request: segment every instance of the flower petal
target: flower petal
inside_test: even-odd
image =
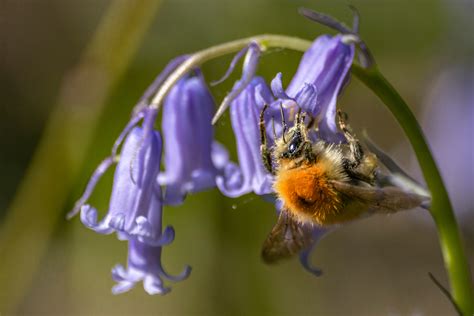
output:
[[[280,72],[272,79],[271,84],[271,89],[273,93],[273,95],[277,98],[285,99],[289,99],[294,100],[285,93],[282,82],[282,73]]]
[[[338,132],[335,119],[336,113],[336,104],[337,98],[343,87],[344,82],[348,80],[349,71],[354,57],[354,44],[346,44],[343,40],[343,36],[339,35],[332,37],[326,35],[318,37],[309,49],[305,52],[295,75],[285,91],[291,97],[295,97],[305,84],[312,84],[318,89],[318,106],[302,106],[304,110],[313,116],[321,115],[321,122],[319,128],[321,137],[327,141],[334,142],[340,142],[343,138]]]
[[[217,148],[213,139],[213,129],[211,121],[214,104],[212,97],[202,78],[198,77],[184,78],[172,89],[164,104],[162,127],[165,141],[164,159],[165,171],[158,176],[158,184],[166,185],[165,204],[176,205],[182,203],[187,194],[202,191],[215,186],[215,177],[219,171],[213,160],[225,159],[225,149],[221,146]]]
[[[301,108],[306,109],[306,112],[311,113],[315,116],[319,114],[321,107],[317,107],[318,103],[318,92],[317,87],[313,84],[309,83],[305,83],[298,92],[295,97],[296,102]]]
[[[328,233],[335,228],[325,228],[318,226],[313,227],[312,237],[313,241],[312,245],[308,248],[300,252],[300,261],[303,267],[309,272],[317,276],[322,276],[322,270],[314,266],[310,262],[310,256],[320,239],[321,239]]]
[[[218,187],[224,195],[231,197],[236,197],[253,191],[259,195],[266,194],[272,192],[272,177],[264,168],[260,152],[260,139],[259,120],[260,112],[263,107],[262,98],[262,89],[268,88],[262,78],[256,77],[237,99],[234,100],[231,107],[231,120],[237,144],[239,162],[240,166],[236,166],[233,162],[229,162],[224,170],[224,174],[217,177],[217,183]],[[258,91],[256,87],[260,87]]]

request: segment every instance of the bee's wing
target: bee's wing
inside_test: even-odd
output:
[[[354,199],[368,205],[372,211],[390,213],[414,208],[419,206],[430,199],[428,197],[412,193],[406,192],[397,187],[392,186],[384,187],[363,186],[339,181],[331,181],[335,189],[352,199]]]
[[[308,248],[313,242],[313,237],[312,230],[306,225],[300,224],[291,217],[285,209],[282,209],[277,222],[265,241],[262,248],[262,257],[265,263],[274,263],[280,259],[288,258],[298,253],[302,250]]]

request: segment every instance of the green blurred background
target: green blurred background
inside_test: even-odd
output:
[[[311,39],[329,31],[299,16],[295,10],[304,6],[328,13],[350,23],[351,14],[346,1],[248,0],[164,0],[159,3],[143,38],[135,44],[129,43],[126,33],[116,40],[124,46],[135,45],[138,50],[123,67],[115,81],[99,73],[98,59],[90,58],[84,63],[84,53],[112,1],[98,0],[20,0],[1,0],[0,5],[0,128],[0,171],[1,177],[0,224],[9,223],[8,229],[0,230],[0,262],[0,312],[19,314],[150,315],[447,315],[455,313],[448,301],[428,278],[430,271],[445,285],[447,281],[434,225],[427,211],[416,210],[385,217],[380,216],[349,224],[324,238],[312,256],[313,262],[324,270],[324,276],[317,278],[304,271],[296,259],[277,266],[264,266],[259,257],[261,244],[276,218],[273,207],[252,194],[236,199],[225,198],[216,190],[189,196],[181,207],[165,207],[165,223],[173,225],[177,233],[175,242],[164,249],[163,264],[169,272],[177,274],[185,263],[194,267],[190,279],[172,286],[172,292],[165,296],[148,296],[139,285],[129,293],[113,297],[110,270],[117,263],[126,263],[127,246],[112,236],[101,236],[83,227],[79,220],[65,221],[64,216],[82,191],[96,165],[109,153],[112,143],[127,121],[133,106],[147,86],[171,58],[229,40],[265,33],[279,33]],[[426,98],[439,73],[451,64],[461,64],[472,70],[472,24],[473,4],[467,1],[389,0],[353,0],[362,17],[361,33],[371,49],[382,71],[422,119],[427,110]],[[359,132],[365,129],[374,140],[420,179],[420,174],[407,140],[391,115],[370,91],[354,78],[338,103],[350,115],[352,127]],[[284,72],[284,82],[288,83],[298,64],[301,53],[273,49],[262,58],[259,73],[269,80],[279,71]],[[458,213],[468,257],[472,267],[474,244],[472,202],[471,207]],[[112,172],[100,182],[91,201],[105,215],[112,179]],[[230,56],[205,64],[204,73],[209,82],[218,78],[225,72]],[[226,144],[235,158],[235,146],[227,115],[217,126],[217,138]],[[43,136],[51,138],[41,157],[52,171],[43,177],[41,169],[28,169],[36,150],[45,144]],[[113,68],[121,62],[112,59],[121,55],[112,47],[101,47],[102,51],[89,54],[105,58]],[[239,75],[238,70],[229,80],[213,89],[216,101],[221,101]],[[70,84],[80,64],[94,80]],[[35,176],[40,180],[31,183],[16,200],[23,180]],[[69,155],[59,156],[56,147],[71,149]],[[465,143],[472,151],[472,130]],[[146,1],[129,0],[127,4],[143,5]],[[58,186],[68,192],[57,198]],[[471,192],[473,179],[464,179]],[[103,110],[94,109],[95,103],[104,105]],[[67,172],[71,163],[75,166],[72,175]],[[467,161],[467,165],[472,175],[472,161]],[[101,89],[110,91],[98,98]]]

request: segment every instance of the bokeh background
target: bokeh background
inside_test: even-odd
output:
[[[0,0],[0,7],[0,280],[0,314],[167,315],[454,315],[451,304],[428,278],[429,271],[447,286],[447,281],[434,225],[427,211],[416,210],[385,217],[379,216],[349,224],[323,238],[312,257],[313,262],[324,270],[324,276],[317,278],[304,271],[296,259],[274,266],[264,266],[259,256],[261,244],[276,219],[273,207],[252,194],[236,199],[225,198],[216,190],[189,196],[182,206],[165,208],[165,222],[174,226],[177,234],[175,242],[164,249],[163,262],[169,273],[178,272],[185,263],[194,268],[189,279],[175,285],[167,296],[148,296],[139,285],[127,294],[112,296],[110,268],[117,263],[126,263],[126,244],[111,236],[99,235],[83,227],[78,219],[66,222],[65,215],[81,192],[95,166],[109,153],[112,143],[128,119],[133,106],[147,86],[171,58],[229,40],[264,33],[280,33],[311,39],[330,31],[299,16],[296,11],[301,5],[329,13],[349,23],[352,17],[346,1],[252,0],[167,0],[160,1],[52,0]],[[454,203],[471,267],[474,262],[473,151],[474,84],[472,23],[473,1],[385,0],[352,0],[362,15],[361,33],[371,49],[382,71],[407,101],[422,123],[441,167]],[[372,92],[354,78],[338,103],[350,116],[352,127],[359,132],[366,130],[376,143],[394,156],[400,164],[421,180],[421,176],[412,151],[399,126]],[[259,73],[269,80],[280,70],[287,84],[296,69],[301,53],[273,49],[262,58]],[[91,202],[104,212],[107,208],[112,178],[112,172],[99,183]],[[226,144],[235,158],[235,147],[229,120],[227,116],[216,127],[217,138]],[[205,64],[204,73],[208,80],[214,80],[223,75],[231,56]],[[212,90],[218,103],[239,77],[238,70],[230,79]],[[105,12],[129,5],[131,15],[124,22]],[[107,30],[98,35],[98,28]]]

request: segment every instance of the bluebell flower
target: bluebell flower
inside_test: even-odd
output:
[[[159,175],[158,180],[161,185],[166,185],[165,200],[166,204],[176,205],[182,202],[186,194],[198,192],[216,186],[215,178],[228,160],[228,154],[222,145],[214,141],[214,133],[211,121],[214,109],[214,101],[202,77],[198,76],[181,79],[173,88],[165,100],[163,112],[162,127],[164,138],[164,160],[165,172]]]
[[[302,250],[299,255],[299,259],[301,264],[305,270],[311,273],[316,276],[321,276],[323,272],[321,269],[315,266],[311,263],[311,259],[310,257],[314,249],[322,238],[326,236],[326,235],[337,227],[329,227],[331,228],[318,226],[313,225],[313,226],[307,228],[311,230],[313,243],[307,248]]]
[[[317,38],[310,47],[304,54],[295,75],[286,89],[284,91],[281,79],[282,77],[281,73],[277,74],[271,84],[274,95],[282,100],[292,100],[308,114],[317,119],[320,137],[327,141],[334,142],[338,142],[342,139],[339,133],[335,122],[337,98],[348,79],[350,68],[352,64],[354,56],[354,44],[347,44],[344,35],[337,35],[333,37],[324,35]]]
[[[170,243],[174,237],[174,230],[168,226],[163,235],[155,233],[159,230],[151,219],[154,211],[151,206],[154,196],[159,189],[156,183],[156,178],[160,169],[161,153],[161,138],[158,132],[154,131],[152,126],[156,117],[156,111],[147,109],[144,119],[144,128],[134,127],[127,136],[123,145],[119,158],[107,158],[105,165],[101,164],[91,179],[91,183],[95,185],[102,174],[106,171],[111,159],[118,161],[115,173],[108,214],[100,221],[98,221],[98,213],[95,208],[87,204],[81,199],[82,205],[75,205],[80,208],[81,220],[85,226],[101,234],[109,234],[117,231],[119,239],[127,239],[133,236],[146,243],[160,245]],[[86,195],[92,194],[93,187],[87,186]]]
[[[113,271],[113,277],[119,284],[113,288],[113,293],[121,293],[131,288],[137,282],[143,280],[145,289],[150,294],[164,294],[169,290],[162,285],[161,276],[175,281],[185,279],[189,274],[190,268],[186,267],[182,274],[175,277],[168,275],[161,266],[161,247],[171,243],[174,239],[174,229],[169,225],[162,233],[162,198],[161,189],[156,180],[160,169],[162,149],[161,136],[153,127],[158,111],[144,107],[134,116],[119,137],[113,149],[113,155],[105,159],[95,171],[83,195],[76,204],[70,216],[74,215],[80,211],[81,220],[85,226],[101,234],[109,234],[116,232],[119,239],[129,241],[129,257],[127,270],[120,266],[115,267]],[[117,163],[108,213],[102,220],[98,221],[98,213],[96,209],[86,203],[99,179],[113,163]],[[117,149],[122,144],[120,155],[116,155]],[[143,119],[143,127],[135,126]],[[125,141],[121,144],[123,137]]]
[[[218,187],[223,194],[229,197],[237,197],[252,192],[260,195],[272,193],[272,177],[266,170],[261,159],[260,146],[259,116],[264,104],[272,101],[270,92],[264,81],[261,77],[255,77],[246,87],[232,103],[230,109],[230,115],[233,129],[236,141],[239,165],[231,162],[227,163],[224,169],[224,174],[217,177],[217,183]],[[235,86],[241,86],[240,81]]]
[[[284,114],[290,126],[294,112],[300,108],[315,118],[318,124],[318,136],[329,142],[340,142],[344,140],[338,131],[335,122],[336,104],[337,98],[348,78],[354,55],[354,44],[349,43],[343,35],[333,36],[324,35],[317,38],[303,56],[297,71],[291,82],[285,91],[281,79],[283,75],[279,72],[272,81],[271,88],[272,93],[263,79],[256,77],[249,83],[249,78],[254,75],[257,67],[259,53],[258,46],[245,50],[250,57],[251,62],[244,63],[242,79],[236,83],[216,114],[215,119],[220,116],[230,102],[231,105],[231,117],[233,129],[237,140],[240,168],[230,163],[226,164],[225,175],[218,178],[218,186],[224,194],[233,197],[253,191],[260,195],[267,192],[267,188],[257,185],[266,182],[262,165],[256,162],[260,144],[258,126],[258,117],[264,103],[271,104],[270,114],[273,122],[266,126],[274,126],[277,134],[281,133],[280,104],[284,109]],[[244,53],[240,52],[233,60],[224,78],[234,69],[236,60]],[[267,131],[269,142],[273,139],[272,132]],[[267,116],[266,123],[270,122]]]
[[[230,115],[233,129],[237,144],[239,166],[229,161],[224,170],[224,174],[217,177],[217,184],[222,193],[230,197],[236,197],[251,192],[261,195],[272,193],[273,178],[264,167],[260,152],[260,133],[258,124],[261,111],[265,103],[271,106],[264,119],[267,127],[266,138],[270,145],[274,142],[274,138],[282,134],[282,123],[280,113],[281,107],[286,121],[291,126],[296,110],[301,109],[315,119],[317,130],[312,130],[311,138],[321,138],[328,142],[340,143],[345,141],[344,137],[338,130],[336,124],[336,106],[337,98],[348,81],[350,68],[354,57],[354,44],[346,40],[345,35],[329,36],[325,35],[317,38],[309,49],[304,54],[295,75],[286,89],[282,86],[282,74],[278,73],[271,83],[271,90],[262,78],[256,77],[247,84],[250,73],[254,75],[258,58],[254,58],[254,62],[249,66],[244,64],[243,78],[235,84],[230,94],[226,97],[225,101],[230,102]],[[313,235],[314,243],[300,253],[300,260],[304,268],[316,275],[320,275],[321,271],[310,264],[310,254],[317,242],[331,229],[314,225],[307,227]],[[215,117],[219,117],[225,109],[226,104],[223,104]],[[233,62],[229,69],[235,66]]]
[[[146,292],[151,295],[156,294],[165,294],[170,291],[170,288],[164,286],[163,278],[175,282],[183,280],[187,278],[191,271],[191,267],[186,266],[180,274],[175,276],[168,274],[162,266],[161,259],[161,255],[162,249],[161,245],[153,245],[140,241],[140,239],[135,237],[128,237],[128,253],[127,268],[119,264],[112,269],[112,277],[117,283],[111,291],[115,294],[123,293],[134,287],[136,283],[143,281],[143,286]],[[155,225],[155,234],[161,235],[162,219],[162,209],[161,190],[158,186],[153,194],[149,209],[149,220]]]
[[[130,238],[128,242],[129,244],[127,269],[121,265],[116,265],[112,270],[112,277],[117,283],[111,291],[115,294],[119,294],[127,291],[134,287],[136,283],[143,281],[143,286],[146,292],[151,295],[158,294],[162,295],[169,292],[170,288],[164,286],[163,277],[174,282],[180,281],[186,279],[189,275],[191,271],[190,267],[186,266],[180,274],[175,276],[169,274],[163,269],[161,261],[161,255],[162,247],[158,246],[151,246],[142,242],[135,238]]]
[[[283,88],[281,72],[277,74],[271,83],[271,89],[276,100],[271,107],[278,110],[281,103],[286,110],[299,107],[318,121],[319,136],[328,141],[335,142],[344,141],[338,132],[335,120],[337,98],[348,81],[351,67],[355,53],[354,34],[340,35],[335,36],[323,35],[317,38],[303,56],[295,75],[286,89]],[[214,122],[220,117],[230,103],[242,93],[249,83],[251,78],[255,74],[261,52],[256,46],[247,50],[249,62],[243,64],[242,77],[224,100],[214,118]],[[235,68],[235,60],[243,53],[239,52],[234,59],[223,79]]]

